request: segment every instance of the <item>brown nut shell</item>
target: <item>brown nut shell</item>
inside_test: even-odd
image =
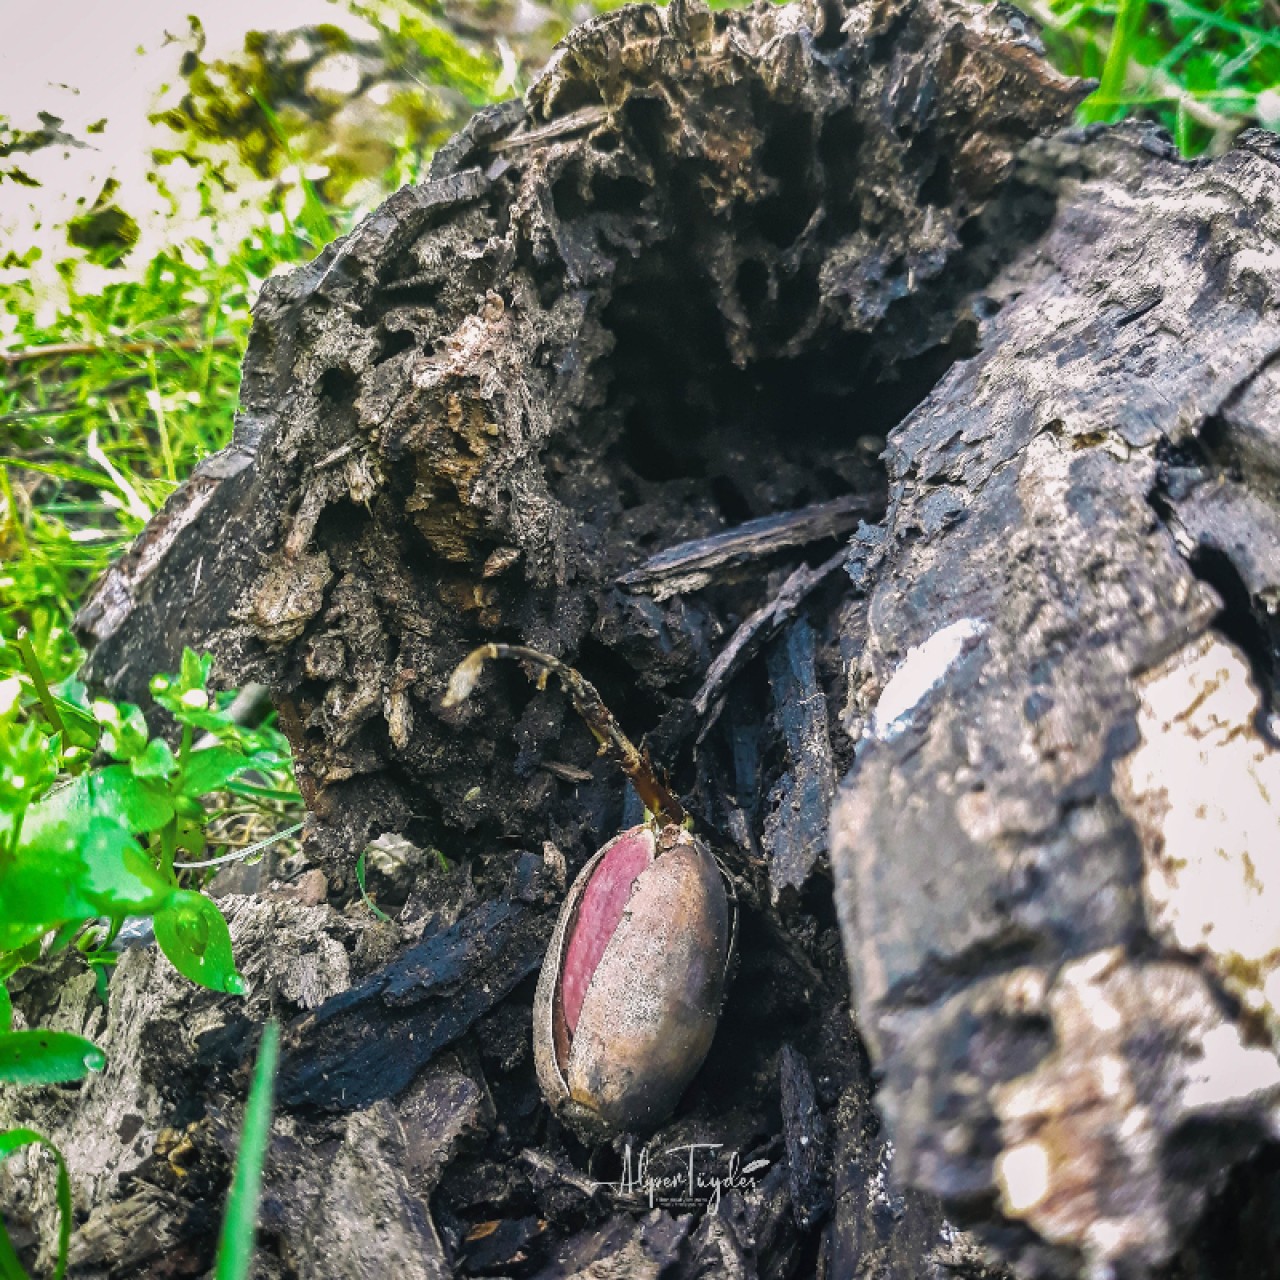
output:
[[[716,1030],[737,922],[723,875],[707,847],[682,828],[670,825],[657,832],[653,826],[631,829],[606,844],[583,869],[568,892],[541,972],[534,1004],[533,1029],[536,1067],[543,1092],[558,1115],[581,1136],[596,1141],[620,1132],[654,1127],[669,1115],[705,1058]],[[573,1034],[566,1027],[561,999],[562,974],[569,942],[584,893],[604,858],[620,841],[651,841],[656,857],[635,880],[627,905],[591,976]]]

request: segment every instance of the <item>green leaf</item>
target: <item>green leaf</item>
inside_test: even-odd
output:
[[[117,704],[104,699],[93,703],[94,718],[102,727],[101,745],[113,758],[126,762],[141,754],[148,744],[149,730],[144,715],[137,706],[127,703]]]
[[[173,797],[174,812],[181,817],[190,821],[202,821],[205,817],[205,811],[197,799],[180,792]]]
[[[190,859],[198,859],[202,857],[208,845],[205,823],[205,816],[202,810],[200,816],[193,820],[179,820],[175,825],[174,838],[175,850],[182,849]]]
[[[0,1032],[6,1032],[11,1030],[13,1010],[11,998],[5,987],[0,984]]]
[[[98,723],[93,716],[78,705],[56,695],[51,695],[51,700],[59,712],[73,744],[91,748],[97,745],[100,731]]]
[[[11,951],[68,922],[82,921],[98,916],[147,915],[166,903],[174,886],[155,869],[127,830],[107,819],[91,819],[75,841],[52,841],[33,847],[24,843],[0,875],[0,950]]]
[[[0,950],[11,952],[35,942],[63,922],[96,914],[79,892],[77,882],[85,867],[77,851],[62,851],[33,853],[23,850],[5,869],[0,878]]]
[[[38,700],[52,729],[58,733],[65,734],[66,728],[61,718],[57,702],[48,685],[43,670],[29,634],[25,629],[18,632],[16,643],[29,678],[34,686]]]
[[[7,922],[0,918],[0,951],[23,950],[34,945],[38,958],[40,947],[40,940],[49,931],[48,926],[17,922]]]
[[[173,886],[155,868],[129,833],[114,823],[99,819],[91,824],[80,849],[86,870],[80,881],[81,891],[98,913],[116,918],[126,915],[147,915],[160,907],[172,896]]]
[[[286,768],[291,758],[291,750],[288,739],[283,733],[269,725],[264,725],[253,729],[242,729],[242,739],[247,749],[266,760],[273,760],[272,768]]]
[[[42,1135],[30,1129],[16,1128],[0,1133],[0,1161],[25,1146],[40,1144],[52,1153],[57,1167],[56,1198],[59,1212],[59,1247],[53,1280],[62,1280],[66,1273],[72,1220],[71,1185],[65,1161],[58,1147]],[[26,1275],[19,1262],[6,1233],[0,1227],[0,1264],[9,1269],[5,1279],[10,1275],[26,1280]]]
[[[93,722],[87,685],[71,675],[53,687],[53,691],[60,700],[73,707],[88,719],[96,731],[96,722]]]
[[[40,955],[40,947],[38,943],[31,943],[14,949],[6,948],[0,948],[0,981],[6,980],[15,973],[22,968],[38,959]]]
[[[187,646],[184,651],[181,663],[180,678],[182,692],[196,690],[205,691],[212,670],[213,660],[212,654],[200,655]]]
[[[24,810],[47,790],[57,776],[57,762],[60,746],[58,736],[45,733],[38,723],[14,724],[0,719],[3,730],[0,734],[0,812],[14,814]]]
[[[222,737],[236,738],[240,731],[229,715],[208,704],[208,695],[203,690],[194,689],[179,693],[177,684],[172,684],[166,690],[155,691],[155,700],[183,726],[210,732]]]
[[[131,769],[136,778],[167,780],[176,772],[177,763],[169,746],[163,739],[155,738],[150,741],[144,750],[131,761]]]
[[[235,968],[230,936],[225,920],[214,903],[200,893],[180,890],[174,892],[166,906],[156,913],[154,919],[155,935],[161,950],[178,971],[194,982],[213,990],[244,995],[245,983]]]
[[[181,778],[182,791],[189,796],[200,796],[222,790],[227,782],[239,774],[255,766],[253,761],[237,748],[219,745],[195,752],[190,755]]]
[[[200,656],[189,648],[184,651],[180,672],[175,675],[157,675],[150,681],[150,689],[155,700],[185,726],[214,729],[223,725],[229,719],[212,704],[206,688],[213,664],[212,655]]]
[[[86,777],[96,817],[111,818],[135,833],[155,832],[168,823],[172,816],[172,806],[166,787],[149,778],[139,778],[126,765],[109,766]]]
[[[156,779],[136,776],[128,765],[118,764],[85,774],[28,808],[22,832],[22,844],[37,848],[63,847],[77,839],[94,819],[113,821],[135,834],[155,832],[172,820],[174,809],[167,787]]]
[[[35,1086],[69,1082],[83,1079],[89,1072],[102,1070],[106,1062],[106,1054],[89,1040],[74,1034],[41,1029],[0,1032],[0,1083],[23,1086]]]
[[[264,1028],[254,1078],[246,1105],[243,1129],[219,1244],[215,1280],[247,1280],[252,1263],[264,1160],[270,1137],[273,1087],[279,1052],[279,1026],[273,1019]]]
[[[295,788],[278,787],[274,788],[257,786],[249,783],[234,781],[229,783],[226,789],[229,793],[252,799],[261,799],[294,803],[298,802],[300,798],[299,794]]]

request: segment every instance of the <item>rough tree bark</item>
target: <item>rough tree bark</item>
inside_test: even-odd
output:
[[[1229,1170],[1273,1136],[1280,1085],[1276,970],[1280,754],[1276,739],[1280,527],[1274,503],[1280,436],[1274,361],[1280,353],[1280,168],[1275,140],[1254,134],[1234,154],[1199,168],[1119,138],[1046,151],[1059,167],[1085,164],[1083,181],[1023,269],[1009,276],[981,354],[950,375],[893,436],[887,457],[892,498],[884,525],[859,537],[849,565],[869,597],[845,641],[856,648],[850,702],[862,745],[832,815],[837,894],[862,1030],[886,1076],[879,1098],[898,1142],[898,1174],[954,1204],[1001,1202],[1003,1249],[1030,1274],[1140,1272],[1167,1262]]]
[[[17,1001],[25,1017],[99,1035],[112,1065],[85,1088],[3,1100],[4,1114],[55,1134],[77,1170],[79,1275],[197,1275],[207,1269],[255,1024],[271,1010],[289,1021],[263,1223],[262,1275],[817,1275],[1244,1276],[1276,1275],[1276,882],[1280,418],[1280,152],[1259,134],[1210,164],[1182,164],[1158,135],[1133,128],[1030,139],[1063,123],[1081,92],[1048,69],[1017,11],[944,0],[825,2],[713,15],[691,4],[624,10],[575,31],[525,100],[485,111],[437,155],[429,183],[402,192],[307,268],[265,286],[248,352],[236,442],[199,470],[98,589],[81,618],[99,680],[132,695],[186,643],[215,650],[223,680],[271,685],[310,810],[303,856],[281,876],[321,869],[329,900],[308,900],[298,883],[223,899],[253,992],[243,1003],[190,990],[147,948],[125,954],[104,1015],[84,982],[35,973]],[[651,1209],[608,1191],[626,1148],[587,1152],[547,1119],[527,1046],[532,980],[567,876],[635,810],[560,696],[496,669],[462,708],[439,706],[448,670],[475,642],[492,637],[538,645],[581,665],[719,838],[744,898],[742,965],[708,1063],[652,1151],[708,1141],[765,1163],[753,1186]],[[6,1211],[48,1228],[51,1195],[18,1158],[0,1167]],[[376,923],[353,898],[354,859],[371,841],[370,876],[394,923]]]

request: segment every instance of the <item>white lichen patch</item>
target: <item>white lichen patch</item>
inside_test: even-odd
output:
[[[975,618],[965,618],[940,629],[921,644],[911,647],[882,691],[868,729],[868,735],[886,741],[892,739],[908,727],[915,709],[931,690],[938,686],[973,641],[986,632],[986,624]]]
[[[996,1161],[996,1175],[1006,1206],[1012,1213],[1023,1214],[1031,1210],[1042,1201],[1049,1192],[1051,1168],[1048,1151],[1040,1142],[1025,1142],[1003,1151]]]
[[[1188,1205],[1201,1188],[1183,1186],[1175,1196],[1166,1183],[1172,1174],[1162,1157],[1169,1138],[1193,1118],[1255,1114],[1274,1132],[1275,1105],[1280,1098],[1280,1065],[1269,1050],[1246,1047],[1236,1026],[1227,1021],[1204,974],[1191,965],[1169,961],[1140,962],[1117,947],[1099,951],[1062,967],[1038,1011],[1050,1021],[1055,1047],[1031,1072],[997,1087],[992,1094],[1004,1148],[994,1164],[1004,1212],[1028,1223],[1044,1240],[1081,1249],[1091,1267],[1102,1272],[1121,1259],[1159,1265],[1173,1250],[1185,1225],[1162,1212],[1170,1204]]]
[[[1244,1045],[1237,1027],[1224,1024],[1205,1034],[1202,1041],[1203,1057],[1190,1070],[1183,1098],[1185,1106],[1197,1110],[1211,1110],[1257,1095],[1272,1095],[1280,1085],[1280,1065],[1274,1053],[1264,1047],[1252,1047]]]
[[[1144,889],[1151,930],[1167,944],[1203,956],[1220,980],[1250,1009],[1265,1015],[1274,1040],[1280,1043],[1280,755],[1258,731],[1259,697],[1246,662],[1229,642],[1208,634],[1138,681],[1140,746],[1117,767],[1116,796],[1139,832],[1145,864]]]

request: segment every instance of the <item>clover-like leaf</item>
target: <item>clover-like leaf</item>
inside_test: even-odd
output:
[[[255,767],[255,762],[237,748],[221,745],[217,745],[191,753],[181,777],[182,789],[186,795],[194,797],[221,790],[229,780],[248,769]]]
[[[89,1072],[102,1070],[106,1063],[106,1054],[90,1041],[78,1035],[42,1029],[0,1032],[0,1083],[23,1086],[34,1086],[70,1082],[84,1078]]]
[[[164,908],[156,912],[154,922],[156,939],[163,953],[180,973],[192,981],[213,990],[243,995],[247,987],[235,968],[230,936],[226,922],[215,904],[202,894],[190,891],[175,891]]]
[[[117,764],[83,775],[32,805],[27,812],[22,832],[23,843],[30,846],[62,845],[88,828],[91,821],[100,818],[110,820],[136,834],[150,833],[158,830],[173,818],[174,806],[163,779],[138,776],[128,765]]]
[[[149,742],[144,750],[131,761],[131,768],[134,775],[139,778],[167,780],[177,771],[177,761],[167,743],[162,738],[154,738]]]

